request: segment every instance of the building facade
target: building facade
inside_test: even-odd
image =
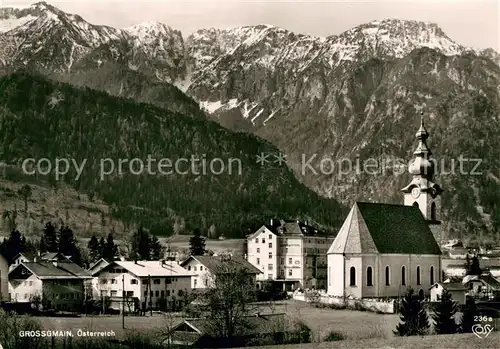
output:
[[[299,288],[308,288],[325,289],[327,277],[326,272],[327,268],[326,252],[333,241],[333,237],[320,236],[318,231],[306,223],[296,222],[279,222],[271,221],[269,225],[264,225],[247,239],[247,260],[263,272],[256,277],[259,282],[270,281],[281,284],[284,290],[293,290]]]
[[[410,286],[421,296],[429,295],[429,288],[442,279],[441,252],[438,242],[441,238],[439,217],[441,188],[431,180],[435,167],[428,157],[431,153],[426,143],[428,134],[422,121],[416,136],[419,145],[414,153],[416,157],[410,165],[409,170],[413,177],[410,184],[403,189],[404,197],[404,205],[396,205],[359,202],[355,203],[328,252],[328,294],[333,296],[361,298],[394,297],[402,296]]]
[[[136,300],[142,309],[174,309],[179,307],[186,301],[187,297],[192,291],[191,284],[191,279],[194,274],[181,267],[177,262],[155,261],[116,261],[97,263],[92,269],[92,274],[93,278],[92,285],[94,298],[100,298],[109,297],[119,307],[120,301],[116,301],[119,299],[123,300],[122,294],[126,298],[128,303],[130,299]]]

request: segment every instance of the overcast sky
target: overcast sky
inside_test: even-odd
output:
[[[435,22],[444,30],[451,39],[463,45],[481,48],[493,47],[500,52],[500,0],[484,0],[384,1],[375,0],[355,1],[293,1],[267,0],[253,1],[235,0],[231,1],[215,0],[182,1],[176,0],[137,1],[121,0],[50,0],[46,1],[67,12],[78,14],[91,23],[108,25],[121,28],[145,21],[160,21],[187,34],[202,28],[228,28],[246,25],[271,24],[295,31],[320,36],[336,34],[362,23],[388,18],[410,19]],[[0,0],[0,6],[25,6],[37,1],[13,0]]]

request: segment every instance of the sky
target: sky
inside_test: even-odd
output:
[[[225,1],[219,0],[160,0],[152,1],[138,0],[134,1],[122,0],[48,0],[47,2],[66,12],[78,14],[91,23],[107,25],[122,28],[145,21],[159,21],[188,34],[203,28],[229,28],[247,25],[269,24],[285,28],[295,32],[321,36],[338,34],[357,25],[375,20],[391,18],[436,22],[452,40],[463,45],[482,49],[491,47],[500,52],[500,0],[457,0],[383,1],[375,0],[355,1],[322,1],[306,0],[298,1],[262,0],[258,1],[242,0]],[[26,6],[37,1],[16,0],[0,0],[0,6]]]

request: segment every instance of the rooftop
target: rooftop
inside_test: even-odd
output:
[[[235,270],[239,268],[244,269],[247,273],[252,274],[258,274],[262,273],[261,271],[246,260],[242,258],[237,257],[213,256],[191,256],[180,264],[183,266],[187,264],[192,259],[196,260],[204,266],[209,270],[212,271],[222,266]]]

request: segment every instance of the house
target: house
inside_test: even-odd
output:
[[[278,336],[284,336],[284,324],[285,314],[257,314],[243,317],[242,327],[244,327],[242,334],[229,337],[222,338],[216,335],[217,325],[211,323],[209,319],[187,319],[173,328],[167,335],[166,344],[192,347],[199,348],[214,348],[243,347],[252,344],[262,345],[269,344],[274,344],[273,340]],[[241,332],[239,327],[235,332]]]
[[[468,249],[461,247],[457,248],[455,248],[448,251],[449,258],[454,259],[466,259],[469,254],[470,254],[468,250]]]
[[[418,145],[415,153],[416,157],[409,167],[409,172],[413,177],[409,185],[402,189],[405,205],[359,202],[354,204],[328,252],[328,284],[327,293],[332,296],[361,298],[390,297],[399,297],[411,286],[422,297],[428,292],[431,286],[441,279],[441,251],[439,245],[441,241],[441,235],[439,215],[441,188],[432,181],[434,165],[429,159],[431,153],[426,143],[428,135],[422,119],[420,127],[416,134]]]
[[[36,255],[29,252],[21,252],[15,256],[9,270],[12,270],[18,265],[22,263],[40,261],[50,261],[48,262],[58,261],[67,262],[72,260],[69,257],[57,252],[50,252],[42,253],[38,252]]]
[[[85,281],[92,278],[90,274],[71,261],[62,262],[54,261],[55,262],[40,261],[38,262],[24,262],[18,265],[9,272],[9,290],[10,300],[14,302],[40,302],[45,309],[76,311],[80,310],[86,297]]]
[[[181,267],[177,262],[157,261],[124,261],[120,260],[111,262],[101,261],[91,269],[93,278],[93,293],[95,298],[104,297],[111,297],[116,300],[120,298],[124,291],[124,296],[128,299],[136,299],[143,309],[159,309],[164,308],[173,309],[182,305],[185,301],[188,294],[192,292],[191,285],[191,279],[194,273],[188,271]],[[121,306],[117,304],[119,310]]]
[[[441,298],[442,293],[445,289],[450,292],[453,299],[459,304],[465,304],[466,300],[466,295],[469,289],[460,282],[447,283],[441,282],[436,282],[429,290],[431,302],[439,302]]]
[[[243,258],[228,256],[205,256],[191,256],[181,263],[180,265],[188,271],[195,274],[192,279],[192,283],[191,285],[192,289],[204,289],[212,285],[213,279],[213,273],[223,268],[229,270],[243,269],[247,273],[253,284],[255,284],[257,276],[262,272]]]
[[[259,283],[269,280],[286,290],[293,290],[299,288],[307,288],[326,289],[327,269],[326,253],[334,238],[326,236],[306,222],[294,221],[290,222],[271,220],[269,224],[263,225],[253,234],[247,238],[247,260],[263,272],[256,277]]]
[[[468,275],[463,278],[462,283],[468,290],[468,295],[476,299],[483,300],[487,300],[498,299],[500,296],[500,281],[495,278],[489,273],[484,273],[481,275]]]

